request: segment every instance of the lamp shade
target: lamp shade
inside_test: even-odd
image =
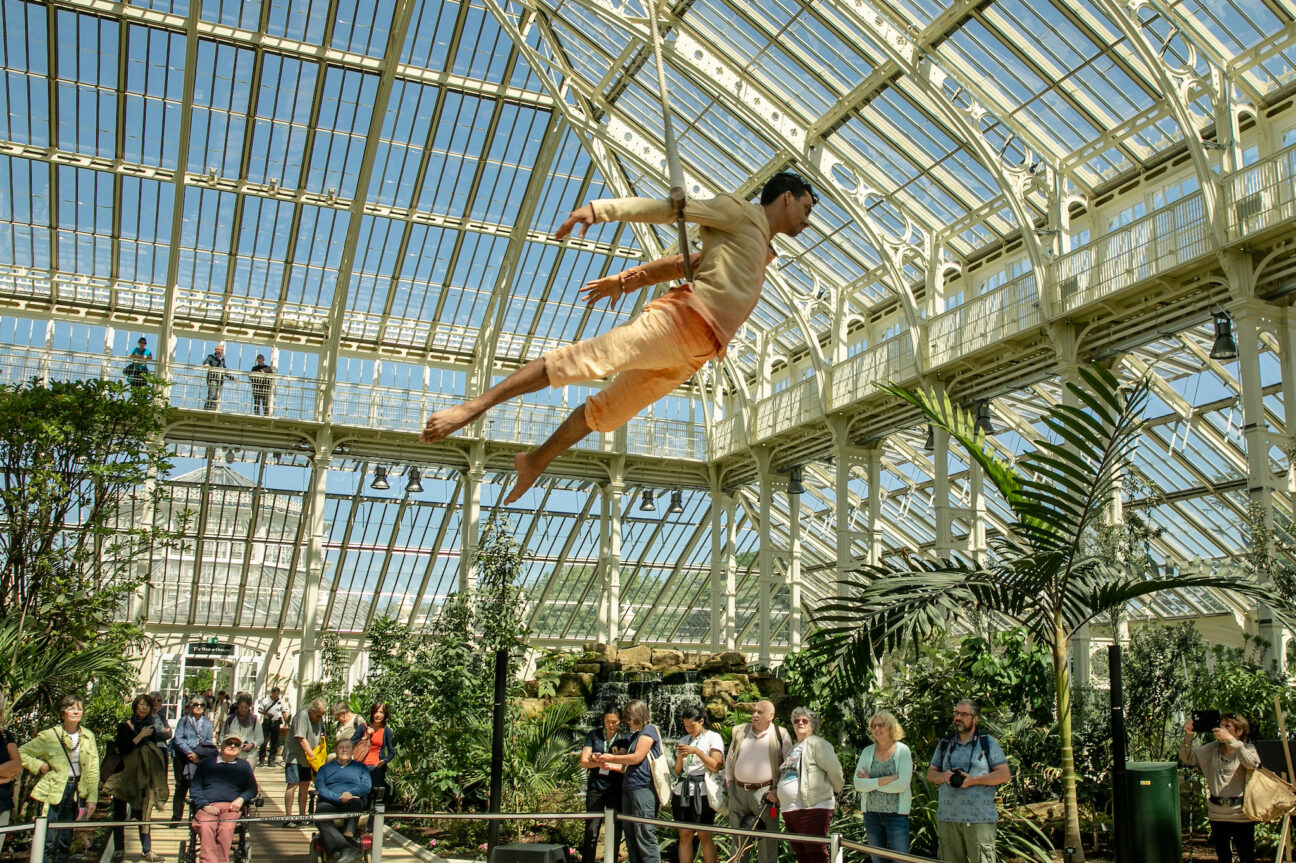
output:
[[[1238,353],[1236,342],[1232,333],[1232,319],[1225,313],[1219,312],[1214,315],[1215,340],[1209,355],[1212,360],[1228,360],[1236,358]]]

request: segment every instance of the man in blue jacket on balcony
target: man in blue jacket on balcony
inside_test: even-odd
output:
[[[353,742],[347,738],[337,742],[336,759],[321,767],[315,778],[315,785],[319,798],[316,813],[341,812],[358,813],[364,809],[371,789],[371,780],[368,767],[353,759]],[[354,837],[359,819],[353,815],[346,819],[342,832],[338,828],[339,821],[323,820],[317,823],[329,860],[347,863],[360,859],[360,850],[350,840]]]

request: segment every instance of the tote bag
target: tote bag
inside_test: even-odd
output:
[[[1250,820],[1260,822],[1274,821],[1280,819],[1296,807],[1296,788],[1269,770],[1262,767],[1253,771],[1244,791],[1243,812]]]

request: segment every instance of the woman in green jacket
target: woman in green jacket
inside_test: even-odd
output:
[[[69,695],[60,702],[61,723],[43,731],[19,748],[24,769],[41,777],[30,794],[32,798],[45,804],[45,813],[51,821],[64,822],[89,819],[93,814],[97,800],[99,781],[99,757],[93,733],[81,727],[83,705],[81,697]],[[46,859],[58,863],[67,863],[71,846],[72,830],[49,831],[45,851]]]

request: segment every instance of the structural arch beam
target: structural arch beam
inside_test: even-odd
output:
[[[1152,75],[1172,115],[1182,131],[1196,173],[1202,196],[1202,205],[1217,251],[1222,251],[1226,245],[1225,229],[1218,211],[1218,179],[1210,165],[1198,125],[1193,121],[1189,106],[1188,90],[1195,85],[1213,99],[1214,93],[1208,82],[1202,83],[1192,69],[1179,69],[1171,66],[1164,56],[1168,41],[1159,48],[1153,45],[1145,27],[1139,18],[1139,9],[1153,7],[1145,0],[1095,0],[1095,5],[1105,13],[1118,28],[1139,59]]]
[[[1040,180],[1033,171],[1032,153],[1025,153],[1021,166],[1009,167],[977,126],[986,111],[964,84],[950,76],[903,31],[874,8],[872,14],[865,14],[864,0],[857,0],[856,5],[844,4],[841,12],[873,37],[875,43],[883,48],[889,58],[903,69],[907,78],[926,96],[927,106],[949,125],[950,129],[959,133],[1000,187],[1021,231],[1021,238],[1034,270],[1041,311],[1046,320],[1055,318],[1057,311],[1048,277],[1047,259],[1043,247],[1034,232],[1034,221],[1026,205],[1026,195]],[[1053,183],[1043,184],[1045,194],[1050,194]]]

